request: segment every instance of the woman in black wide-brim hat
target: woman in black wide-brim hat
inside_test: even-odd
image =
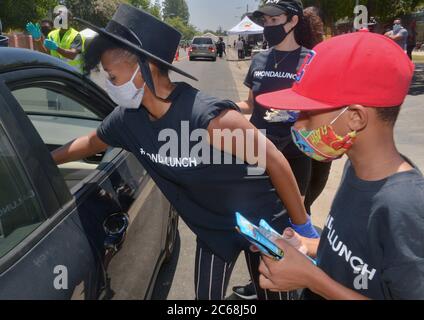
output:
[[[57,164],[78,160],[103,151],[109,146],[124,148],[134,154],[197,237],[197,248],[194,279],[197,299],[223,299],[234,264],[241,251],[245,251],[252,277],[259,289],[259,254],[250,252],[248,243],[235,230],[235,212],[239,211],[254,223],[265,218],[279,233],[290,224],[288,215],[294,224],[301,225],[307,223],[307,217],[295,179],[286,160],[271,143],[262,138],[266,145],[265,161],[260,161],[246,153],[237,153],[236,147],[225,148],[222,138],[213,137],[213,130],[238,129],[243,135],[241,142],[242,148],[247,142],[246,133],[250,130],[256,150],[260,147],[260,134],[244,117],[233,102],[219,100],[202,93],[185,83],[172,83],[167,72],[172,70],[188,77],[194,78],[171,65],[181,37],[176,30],[145,12],[123,3],[105,29],[101,29],[79,19],[100,34],[86,50],[86,72],[100,63],[109,76],[106,86],[108,93],[118,106],[102,123],[95,132],[75,140],[53,152],[53,156]],[[268,175],[258,172],[257,162],[267,169]],[[216,158],[227,160],[232,164],[222,164]]]

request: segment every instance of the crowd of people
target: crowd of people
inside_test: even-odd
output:
[[[123,148],[134,154],[197,237],[194,279],[195,299],[224,299],[234,265],[240,253],[244,253],[252,282],[233,288],[234,292],[244,298],[283,300],[298,299],[424,299],[424,177],[412,161],[397,151],[394,139],[394,127],[414,75],[414,66],[408,57],[408,33],[397,18],[392,30],[383,36],[365,30],[335,37],[324,42],[324,25],[314,8],[304,8],[300,0],[281,0],[268,3],[253,13],[250,19],[264,27],[264,36],[269,49],[254,56],[244,83],[250,90],[247,99],[237,103],[208,96],[186,83],[172,83],[168,73],[173,61],[168,61],[179,45],[178,33],[170,26],[139,9],[123,4],[117,9],[123,11],[105,28],[95,28],[98,35],[86,49],[83,37],[72,27],[53,30],[50,21],[42,21],[40,25],[29,23],[26,30],[32,35],[37,50],[53,55],[81,70],[90,71],[100,63],[108,74],[106,90],[118,106],[93,133],[72,141],[51,153],[55,162],[61,164],[102,152],[110,146]],[[159,138],[161,130],[170,129],[180,132],[181,122],[189,120],[190,133],[203,128],[213,137],[213,130],[253,130],[256,148],[266,131],[266,163],[260,163],[245,156],[242,163],[222,164],[202,164],[182,169],[155,162],[139,152],[140,148],[151,154],[159,154],[163,143]],[[264,218],[280,234],[290,233],[307,251],[301,252],[284,239],[276,243],[284,253],[283,259],[275,260],[265,255],[234,231],[236,210],[255,223]],[[349,158],[323,232],[318,232],[312,223],[312,204],[325,189],[332,163],[345,155]],[[212,139],[208,142],[221,153],[240,157],[235,150],[228,150],[220,140]],[[258,176],[248,176],[248,167],[263,165],[267,172]],[[240,59],[244,58],[245,44],[241,38],[234,44]],[[174,49],[156,45],[159,40],[177,44]],[[220,58],[226,51],[222,37],[217,46]],[[148,34],[146,24],[157,29],[161,37]],[[249,122],[242,113],[253,114]],[[171,70],[188,75],[175,66]],[[142,27],[133,21],[144,21]]]

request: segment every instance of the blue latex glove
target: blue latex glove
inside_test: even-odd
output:
[[[293,229],[300,235],[307,238],[315,239],[320,238],[320,236],[312,224],[312,223],[309,216],[308,219],[307,223],[306,223],[302,225],[296,225],[291,222],[291,220],[290,219],[290,223]]]
[[[40,27],[38,23],[36,24],[34,24],[31,22],[26,25],[26,29],[31,36],[32,36],[34,40],[38,40],[40,39],[42,35]]]
[[[45,39],[44,44],[44,45],[47,49],[55,51],[58,50],[59,47],[55,41],[49,39]]]

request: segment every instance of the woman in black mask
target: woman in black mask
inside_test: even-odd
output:
[[[269,46],[269,50],[256,55],[253,59],[244,83],[250,90],[248,100],[237,104],[243,112],[248,114],[252,113],[251,122],[259,129],[266,130],[267,136],[285,156],[289,162],[295,176],[309,214],[311,205],[320,194],[325,186],[330,169],[330,164],[315,163],[301,152],[293,143],[290,129],[299,116],[294,112],[268,110],[255,101],[257,95],[284,89],[291,87],[296,78],[297,72],[313,47],[323,40],[323,24],[315,9],[309,8],[304,10],[301,0],[292,0],[278,1],[270,1],[250,16],[254,22],[264,27],[264,36]],[[247,286],[233,287],[234,293],[243,298],[252,299],[257,297],[255,288],[251,284]],[[272,298],[273,293],[268,293],[268,298]],[[274,294],[276,299],[282,298]]]

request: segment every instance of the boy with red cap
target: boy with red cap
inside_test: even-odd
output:
[[[310,256],[317,257],[317,267],[284,241],[278,243],[285,254],[284,258],[277,262],[263,256],[259,270],[261,274],[260,287],[272,290],[283,291],[305,288],[305,298],[314,298],[318,296],[329,299],[424,299],[424,177],[415,165],[397,151],[394,140],[394,125],[409,88],[413,76],[414,66],[399,46],[383,36],[364,31],[335,37],[317,46],[305,62],[292,89],[262,95],[257,98],[258,103],[272,109],[301,110],[301,116],[292,129],[292,135],[296,145],[307,155],[319,161],[330,161],[340,158],[345,154],[349,157],[338,192],[335,198],[321,238],[317,240],[301,238]]]

